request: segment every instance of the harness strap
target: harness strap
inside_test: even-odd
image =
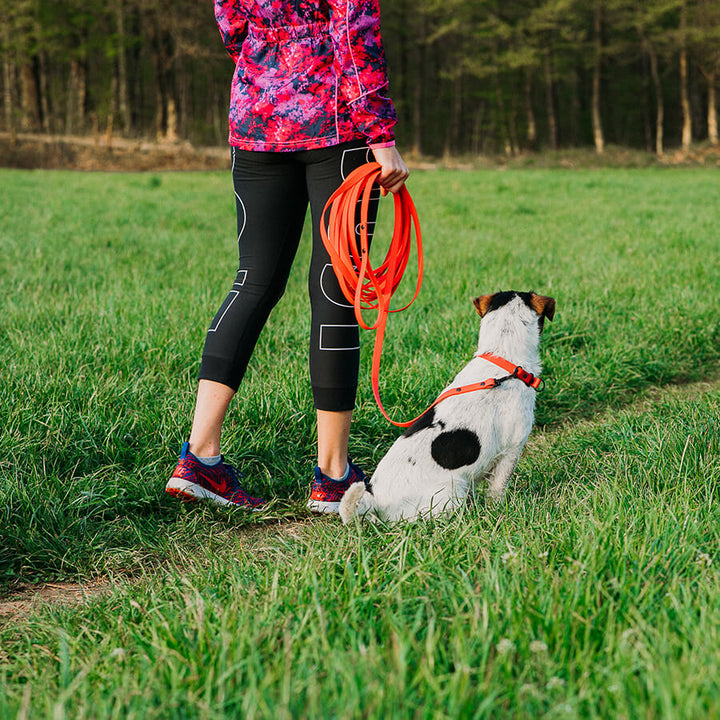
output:
[[[521,366],[517,366],[503,358],[492,353],[483,353],[475,356],[489,361],[500,367],[510,373],[509,377],[518,379],[533,389],[538,390],[543,385],[543,380],[524,370]]]

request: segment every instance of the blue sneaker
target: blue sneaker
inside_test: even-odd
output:
[[[257,510],[267,503],[264,500],[250,496],[240,487],[238,471],[232,466],[225,463],[223,459],[215,466],[207,466],[200,462],[188,449],[187,441],[183,446],[177,466],[166,486],[166,493],[184,500],[191,501],[208,500],[220,505],[230,505]]]
[[[367,484],[368,480],[362,470],[348,459],[349,471],[347,479],[339,481],[329,478],[322,473],[319,467],[314,467],[314,481],[312,486],[310,498],[307,504],[308,509],[317,513],[338,513],[341,499],[349,487],[354,483],[361,482]]]

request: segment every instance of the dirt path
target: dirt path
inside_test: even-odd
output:
[[[81,604],[110,591],[112,585],[109,579],[97,579],[84,584],[72,583],[49,583],[33,585],[20,585],[6,598],[0,601],[0,624],[4,624],[16,618],[26,617],[44,604],[55,604],[69,606]]]
[[[700,397],[709,392],[720,390],[720,364],[714,368],[709,368],[709,376],[708,380],[649,388],[640,399],[628,405],[624,405],[620,408],[612,408],[603,410],[593,417],[565,422],[541,432],[533,431],[526,445],[527,450],[555,442],[558,435],[596,425],[606,419],[611,419],[617,415],[618,411],[640,414],[648,411],[657,404],[669,399],[685,399],[689,400]]]

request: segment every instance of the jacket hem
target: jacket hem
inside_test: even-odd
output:
[[[235,136],[231,133],[229,137],[229,145],[242,150],[268,152],[286,152],[319,149],[329,147],[356,140],[368,140],[363,135],[357,132],[353,133],[342,133],[334,132],[330,135],[316,138],[305,138],[301,140],[287,141],[253,140]]]

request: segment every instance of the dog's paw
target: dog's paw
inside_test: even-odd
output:
[[[486,493],[486,502],[491,505],[496,506],[501,504],[505,501],[506,491],[504,487],[500,490],[492,489],[488,489]]]

